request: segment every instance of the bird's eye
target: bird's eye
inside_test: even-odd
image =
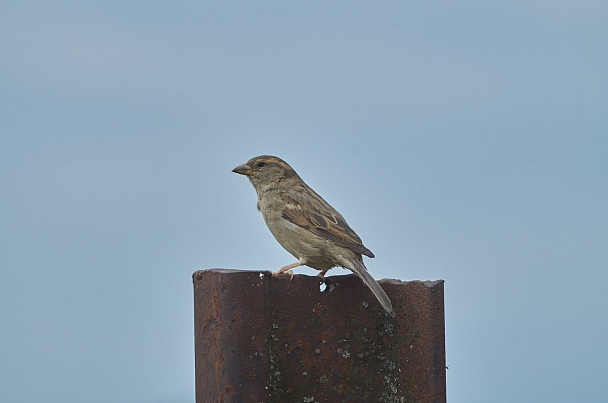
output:
[[[259,161],[256,165],[259,167],[263,167],[267,164],[263,161]]]

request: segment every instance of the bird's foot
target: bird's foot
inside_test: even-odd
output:
[[[320,271],[317,276],[318,276],[324,284],[326,281],[325,274],[326,274],[328,270],[322,270],[324,271]]]
[[[318,276],[320,280],[320,288],[321,292],[329,292],[333,291],[335,287],[332,280],[330,278],[326,278],[324,275],[325,272],[322,272],[318,274]]]
[[[289,269],[284,271],[280,270],[275,272],[271,272],[272,275],[286,275],[286,274],[290,275],[290,282],[293,278],[294,274],[293,270]]]
[[[290,281],[293,279],[294,273],[292,269],[298,266],[301,266],[299,262],[293,264],[287,265],[275,272],[272,272],[272,276],[273,275],[290,274]]]

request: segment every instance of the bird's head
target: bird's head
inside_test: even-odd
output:
[[[268,185],[279,182],[282,179],[293,177],[297,175],[291,166],[278,157],[266,155],[262,155],[251,159],[246,163],[238,166],[231,171],[233,172],[247,176],[256,189],[260,186]]]

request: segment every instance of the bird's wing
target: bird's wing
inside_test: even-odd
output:
[[[282,216],[299,227],[306,229],[318,236],[336,243],[338,245],[357,253],[373,258],[374,254],[362,244],[362,242],[358,235],[351,229],[343,217],[322,198],[311,189],[306,190],[301,186],[297,186],[290,191],[280,194],[286,206]]]

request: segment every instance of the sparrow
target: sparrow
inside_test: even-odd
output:
[[[359,277],[372,292],[387,313],[395,318],[395,314],[390,299],[378,283],[369,273],[363,262],[362,254],[373,259],[375,255],[364,246],[360,238],[351,228],[341,214],[330,205],[301,179],[292,167],[283,160],[275,156],[263,155],[251,159],[246,163],[238,166],[231,171],[247,176],[255,189],[258,197],[257,208],[261,213],[270,231],[281,246],[297,259],[297,262],[285,266],[272,274],[282,274],[296,267],[304,265],[320,271],[319,275],[324,281],[324,276],[332,267],[341,267],[350,270]]]

